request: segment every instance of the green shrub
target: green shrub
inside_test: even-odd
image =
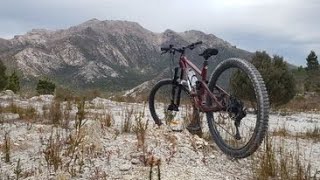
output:
[[[4,89],[7,85],[7,77],[5,73],[6,69],[5,65],[3,64],[1,60],[0,61],[0,91]]]
[[[55,89],[56,85],[52,82],[51,82],[48,80],[39,80],[37,85],[36,90],[38,94],[54,94]]]
[[[15,70],[9,77],[8,79],[8,83],[6,89],[11,90],[15,93],[18,93],[16,92],[20,91],[20,81],[18,76]]]
[[[282,57],[275,55],[272,59],[265,51],[261,52],[257,51],[252,59],[251,63],[256,67],[261,74],[266,85],[267,90],[269,95],[270,103],[275,106],[283,105],[289,102],[295,95],[296,91],[295,84],[295,80],[293,74],[289,71],[288,66],[284,61]],[[232,78],[233,78],[231,86],[234,91],[236,96],[248,100],[252,101],[255,97],[254,96],[253,88],[249,78],[242,73],[238,71],[238,72],[234,73]]]

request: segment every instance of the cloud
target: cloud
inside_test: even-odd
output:
[[[0,37],[11,37],[16,34],[22,34],[34,28],[60,29],[81,23],[92,18],[97,18],[102,20],[113,19],[136,21],[146,28],[156,32],[161,32],[167,29],[172,29],[176,31],[183,31],[191,29],[195,29],[214,34],[229,41],[239,47],[243,47],[249,50],[264,49],[268,50],[271,54],[276,53],[283,55],[292,62],[299,65],[305,64],[304,56],[312,49],[319,53],[320,45],[320,23],[317,23],[320,12],[320,1],[316,0],[258,0],[203,0],[199,1],[189,0],[163,0],[159,1],[153,0],[76,0],[57,0],[53,1],[45,0],[9,0],[1,3],[0,10]]]

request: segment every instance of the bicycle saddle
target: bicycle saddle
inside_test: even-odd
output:
[[[214,48],[209,48],[205,50],[204,51],[201,55],[200,53],[199,56],[204,56],[202,57],[206,60],[212,56],[213,55],[217,55],[218,54],[218,50]]]

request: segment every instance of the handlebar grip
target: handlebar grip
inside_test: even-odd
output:
[[[202,41],[197,41],[199,42],[194,43],[194,45],[198,45],[202,44]]]
[[[161,51],[169,51],[170,49],[171,48],[165,47],[161,47]]]

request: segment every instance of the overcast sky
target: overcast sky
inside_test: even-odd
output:
[[[320,0],[0,0],[0,37],[8,39],[12,38],[15,34],[23,34],[35,28],[60,29],[79,24],[87,20],[94,18],[101,20],[125,20],[137,22],[146,28],[155,32],[162,32],[167,29],[171,29],[180,32],[193,29],[213,34],[223,39],[240,48],[254,52],[257,50],[265,50],[270,54],[277,54],[285,57],[285,59],[291,63],[298,65],[306,65],[305,58],[312,49],[320,56]]]

